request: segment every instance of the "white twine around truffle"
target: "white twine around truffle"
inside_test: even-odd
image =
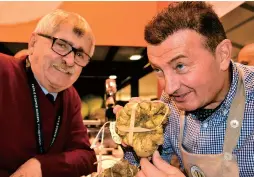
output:
[[[156,130],[157,127],[161,125],[167,115],[168,115],[169,111],[169,107],[167,105],[166,108],[166,112],[163,117],[162,120],[159,125],[152,129],[150,129],[139,127],[135,127],[135,117],[137,106],[140,102],[139,103],[135,103],[132,107],[130,122],[130,123],[129,127],[123,126],[117,126],[117,127],[120,131],[127,132],[129,133],[128,137],[129,143],[131,146],[133,142],[133,133],[137,133],[148,132]],[[151,101],[154,102],[159,102],[164,104],[166,104],[160,101],[154,100],[156,101]]]

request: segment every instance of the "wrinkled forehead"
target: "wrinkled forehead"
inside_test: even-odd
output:
[[[68,23],[67,23],[59,26],[58,30],[53,34],[53,36],[64,40],[70,44],[74,47],[83,49],[86,53],[90,53],[90,52],[94,45],[94,40],[93,35],[90,29],[83,29]]]
[[[90,28],[85,26],[76,25],[71,23],[62,23],[64,24],[60,24],[56,30],[55,29],[54,34],[58,33],[62,31],[64,31],[64,32],[73,34],[78,38],[86,37],[90,39],[90,41],[92,41],[93,43],[94,38],[93,34]]]
[[[76,35],[78,36],[76,37],[81,37],[85,34],[85,30],[78,27],[75,27],[74,25],[73,29],[73,33]]]
[[[147,45],[147,49],[148,55],[150,55],[158,57],[162,56],[165,52],[167,53],[171,51],[175,51],[179,49],[183,49],[196,48],[204,48],[206,45],[206,38],[193,30],[184,29],[186,30],[180,30],[166,37],[165,40],[158,44],[149,44]]]
[[[90,55],[91,56],[92,56],[94,51],[95,41],[93,34],[90,28],[88,27],[84,29],[83,27],[83,29],[77,26],[73,26],[72,31],[75,36],[80,39],[84,42],[84,51]]]

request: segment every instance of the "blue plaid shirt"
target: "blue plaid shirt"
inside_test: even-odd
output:
[[[188,152],[198,154],[219,154],[223,152],[223,145],[226,126],[226,122],[233,99],[236,93],[239,72],[237,66],[243,70],[243,78],[245,86],[246,97],[246,101],[244,117],[240,138],[236,147],[232,153],[236,155],[238,164],[240,171],[240,177],[254,177],[254,67],[246,66],[232,62],[232,82],[228,94],[218,110],[217,110],[203,122],[199,121],[195,115],[189,114],[186,117],[185,127],[184,129],[183,146]],[[181,165],[182,170],[183,168],[178,138],[180,130],[180,121],[179,123],[180,116],[179,111],[171,100],[171,102],[169,101],[167,95],[162,95],[162,100],[168,104],[172,111],[164,133],[164,138],[165,138],[161,153],[162,158],[169,163],[173,154],[177,155]],[[126,152],[125,157],[133,164],[137,164],[132,156],[131,152]]]

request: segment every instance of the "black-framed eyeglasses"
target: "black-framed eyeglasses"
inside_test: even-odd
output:
[[[51,48],[54,52],[63,57],[68,55],[69,54],[73,51],[74,53],[74,62],[78,65],[82,67],[84,67],[88,64],[91,59],[91,57],[85,52],[81,49],[77,49],[75,48],[69,43],[63,39],[58,38],[43,34],[39,33],[37,33],[38,35],[52,40],[52,44]]]

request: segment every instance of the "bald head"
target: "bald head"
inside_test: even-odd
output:
[[[249,44],[242,48],[239,53],[238,56],[238,62],[246,65],[254,66],[254,43],[250,44]]]

